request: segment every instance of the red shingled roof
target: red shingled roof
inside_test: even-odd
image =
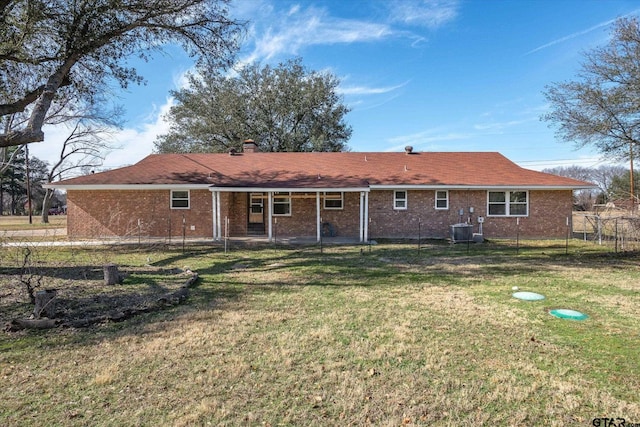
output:
[[[416,152],[412,153],[364,152],[325,152],[311,153],[293,152],[286,153],[192,154],[152,154],[132,166],[70,179],[52,184],[64,188],[80,188],[84,186],[154,185],[209,185],[217,187],[294,188],[347,188],[351,187],[419,185],[431,186],[489,187],[494,186],[576,188],[593,187],[590,183],[521,168],[497,152]]]

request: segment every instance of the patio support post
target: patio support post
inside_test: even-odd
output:
[[[218,192],[215,192],[216,196],[216,225],[217,227],[216,240],[220,240],[221,238],[221,202],[220,191],[216,191]]]
[[[216,241],[216,229],[217,225],[216,216],[217,209],[216,200],[216,193],[217,192],[213,191],[211,192],[212,198],[212,240]]]
[[[359,241],[362,243],[364,240],[364,194],[365,194],[362,190],[360,193],[359,216],[360,214],[359,225]]]
[[[369,240],[368,234],[369,234],[368,226],[369,224],[369,215],[368,198],[369,192],[364,192],[364,216],[363,220],[364,226],[364,242],[368,242]]]
[[[273,214],[272,216],[273,210],[273,192],[268,192],[268,225],[268,241],[272,243],[273,233]]]
[[[317,242],[321,242],[321,234],[322,230],[321,217],[320,192],[316,192],[316,212],[317,238]]]

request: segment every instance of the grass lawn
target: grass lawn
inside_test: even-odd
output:
[[[132,273],[119,288],[124,292],[146,292],[152,286],[162,286],[162,277],[140,268],[146,265],[165,269],[190,267],[202,277],[184,305],[124,321],[86,328],[6,333],[0,334],[0,426],[32,425],[269,425],[314,426],[337,425],[591,425],[595,417],[625,418],[627,425],[640,422],[640,253],[612,254],[595,245],[572,241],[568,256],[563,242],[524,242],[517,250],[506,241],[470,246],[432,242],[418,251],[415,245],[382,244],[371,247],[354,246],[318,247],[234,248],[226,255],[219,246],[178,248],[54,248],[34,256],[38,266],[64,266],[93,271],[109,260]],[[15,281],[15,268],[20,259],[19,248],[0,248],[1,282]],[[48,268],[43,284],[61,289],[84,284],[82,277],[71,279]],[[575,309],[590,315],[586,321],[560,320],[547,313],[552,308]],[[512,286],[546,295],[546,300],[530,302],[512,298]],[[7,285],[1,286],[0,310],[8,311]],[[28,312],[29,306],[13,300],[10,310]],[[85,288],[103,292],[88,277]]]
[[[4,231],[21,230],[35,230],[47,228],[61,228],[66,227],[67,219],[66,215],[49,215],[49,223],[47,224],[42,223],[40,215],[32,215],[32,224],[29,224],[29,216],[6,216],[0,215],[0,232]]]

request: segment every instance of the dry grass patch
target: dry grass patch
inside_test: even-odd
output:
[[[223,255],[217,248],[183,254],[152,255],[164,269],[189,264],[202,278],[187,305],[120,324],[80,331],[4,336],[0,342],[0,373],[8,387],[0,391],[0,423],[7,425],[207,425],[380,425],[384,426],[476,423],[501,425],[566,424],[588,425],[595,416],[624,416],[630,423],[640,420],[637,338],[640,328],[632,306],[613,297],[629,275],[636,277],[639,268],[628,268],[628,259],[584,262],[582,267],[574,266],[581,258],[502,254],[485,245],[486,254],[451,253],[458,248],[443,247],[420,253],[405,246],[381,245],[361,255],[359,247],[325,248],[323,255],[312,249],[252,250]],[[565,321],[548,315],[550,305],[587,306],[592,317],[586,322]],[[515,279],[522,287],[548,295],[543,303],[526,303],[510,297]],[[126,254],[130,263],[149,254]],[[609,286],[591,289],[599,279],[606,280]]]
[[[60,228],[66,227],[67,221],[66,215],[50,215],[48,224],[42,223],[40,216],[34,215],[32,219],[32,224],[29,224],[29,216],[8,216],[2,215],[0,218],[0,231],[11,230],[31,230],[47,228]]]

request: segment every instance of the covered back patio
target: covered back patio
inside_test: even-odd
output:
[[[218,241],[227,238],[262,238],[269,242],[276,240],[319,242],[323,239],[334,239],[339,238],[357,242],[368,242],[368,207],[369,187],[331,188],[305,188],[211,187],[212,199],[212,208],[213,238]]]

